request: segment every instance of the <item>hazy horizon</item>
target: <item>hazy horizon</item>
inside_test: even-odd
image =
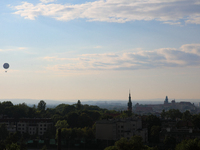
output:
[[[0,102],[6,101],[10,101],[14,104],[16,104],[25,103],[30,105],[34,104],[38,104],[40,100],[44,100],[45,101],[47,105],[55,105],[64,103],[69,104],[73,104],[77,103],[78,100],[80,100],[82,104],[91,104],[89,105],[98,104],[104,104],[109,103],[107,104],[113,103],[113,104],[118,102],[121,103],[127,104],[128,102],[128,100],[122,100],[100,99],[93,100],[91,99],[87,99],[69,100],[62,100],[42,99],[0,99]],[[158,99],[132,99],[132,103],[135,104],[137,103],[142,104],[162,104],[164,103],[164,99],[160,98],[156,98]],[[179,102],[184,101],[193,103],[198,104],[200,101],[200,99],[175,99],[176,100],[174,101]],[[174,99],[169,99],[169,103],[170,102]]]

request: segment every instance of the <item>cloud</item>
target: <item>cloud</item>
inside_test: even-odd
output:
[[[49,61],[53,61],[60,60],[58,61],[63,60],[67,60],[67,58],[59,58],[54,56],[54,57],[47,56],[42,59]]]
[[[187,53],[192,53],[193,54],[200,55],[200,44],[188,44],[181,46],[181,50]]]
[[[16,47],[18,48],[5,49],[0,49],[0,52],[4,52],[15,51],[24,51],[28,48],[24,47]]]
[[[47,3],[54,2],[57,0],[39,0],[43,3]]]
[[[177,25],[181,25],[181,22],[163,22],[164,24]]]
[[[170,24],[179,24],[182,19],[187,23],[200,24],[200,17],[199,0],[142,0],[138,1],[134,0],[99,0],[91,2],[87,2],[80,4],[63,4],[47,3],[49,2],[53,2],[53,0],[41,0],[42,3],[39,3],[35,5],[31,3],[26,2],[22,2],[22,4],[17,6],[13,6],[14,10],[17,10],[13,13],[20,15],[26,19],[34,20],[36,17],[43,16],[54,18],[61,21],[68,21],[76,19],[85,19],[88,21],[94,21],[111,22],[124,23],[129,21],[142,20],[148,21],[151,20],[155,20]]]
[[[102,46],[96,46],[93,48],[98,49],[102,48]]]
[[[150,69],[154,68],[173,67],[184,67],[199,66],[200,64],[200,44],[187,44],[182,46],[178,49],[174,48],[164,48],[158,49],[151,51],[141,51],[131,52],[115,53],[93,54],[83,54],[79,56],[76,58],[69,58],[65,57],[61,58],[57,57],[44,57],[43,59],[47,60],[48,61],[62,61],[62,65],[59,65],[49,66],[48,69],[59,70],[115,70],[127,70]]]

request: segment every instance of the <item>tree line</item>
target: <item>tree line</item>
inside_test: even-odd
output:
[[[34,135],[29,135],[27,132],[22,135],[18,132],[14,134],[9,134],[6,129],[5,125],[0,125],[0,147],[5,147],[9,145],[15,146],[16,142],[11,143],[12,139],[18,139],[18,144],[16,145],[23,147],[24,143],[22,141],[30,139],[57,139],[57,129],[61,128],[62,139],[66,141],[82,140],[95,139],[95,122],[102,119],[123,118],[138,115],[128,111],[119,111],[103,109],[96,106],[86,104],[82,105],[80,100],[77,101],[77,103],[71,105],[67,104],[60,104],[54,108],[46,108],[46,102],[42,99],[38,104],[31,107],[24,103],[15,105],[11,101],[0,102],[0,115],[5,116],[3,117],[13,118],[17,120],[21,118],[51,118],[54,125],[52,128],[48,129],[46,133],[42,136],[38,137],[37,133]],[[159,134],[161,130],[162,119],[168,119],[175,120],[178,118],[182,120],[188,120],[192,122],[195,128],[200,128],[200,114],[192,114],[188,111],[182,112],[176,109],[172,109],[167,111],[163,110],[159,117],[151,114],[141,116],[144,126],[148,128],[148,135],[149,143],[153,143],[155,145],[160,143]],[[166,137],[163,144],[165,144],[167,148],[169,144],[173,144],[173,147],[168,147],[174,149],[177,144],[173,137]],[[129,142],[124,139],[121,141],[125,141],[125,143],[129,143],[129,148],[134,139],[134,138]],[[114,149],[119,148],[119,142],[113,147],[110,148]],[[191,143],[197,143],[200,141],[196,140],[195,142],[188,142]],[[146,147],[143,149],[151,149]],[[186,142],[181,145],[183,146]]]

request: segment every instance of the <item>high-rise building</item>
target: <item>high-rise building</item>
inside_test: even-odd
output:
[[[129,92],[129,96],[128,107],[128,111],[131,111],[132,113],[132,105],[131,98],[130,89]]]

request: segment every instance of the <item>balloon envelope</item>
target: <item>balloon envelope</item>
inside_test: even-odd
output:
[[[3,67],[6,69],[10,68],[9,67],[9,64],[8,63],[4,63]]]

